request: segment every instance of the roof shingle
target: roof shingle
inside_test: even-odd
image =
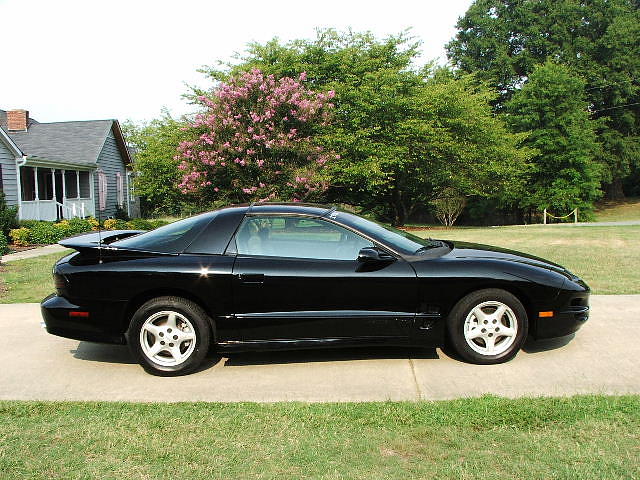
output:
[[[90,166],[95,166],[106,138],[114,124],[114,120],[99,120],[40,123],[30,118],[28,131],[13,131],[7,132],[11,138],[26,156],[50,161]],[[0,126],[6,130],[6,112],[0,109]]]

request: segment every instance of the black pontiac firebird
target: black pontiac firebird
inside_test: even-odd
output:
[[[588,285],[563,267],[529,255],[482,245],[420,238],[333,208],[304,204],[259,204],[229,207],[182,220],[153,231],[118,231],[90,234],[59,242],[77,251],[54,264],[55,293],[42,301],[42,313],[49,333],[75,339],[129,345],[136,358],[148,372],[160,375],[186,374],[197,368],[212,345],[221,352],[261,349],[291,349],[332,346],[382,345],[435,347],[448,342],[462,358],[473,363],[492,364],[507,361],[515,355],[529,333],[536,339],[568,335],[576,331],[588,318]]]

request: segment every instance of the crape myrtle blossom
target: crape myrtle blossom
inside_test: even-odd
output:
[[[316,93],[304,87],[306,76],[304,72],[296,79],[288,77],[278,79],[255,69],[220,84],[207,96],[201,96],[197,99],[204,108],[203,112],[197,115],[189,128],[192,139],[180,143],[177,157],[183,176],[179,187],[183,193],[197,193],[213,200],[221,200],[234,202],[275,199],[300,201],[327,188],[322,172],[328,162],[340,157],[318,145],[314,133],[328,122],[335,92]]]

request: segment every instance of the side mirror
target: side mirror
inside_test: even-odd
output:
[[[360,250],[358,254],[358,261],[363,263],[374,262],[391,262],[395,260],[394,257],[386,253],[382,252],[375,248],[371,247],[365,247]]]

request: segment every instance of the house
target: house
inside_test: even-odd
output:
[[[48,220],[92,216],[106,218],[114,216],[118,206],[133,216],[140,210],[131,188],[131,157],[117,120],[70,121],[64,122],[41,123],[31,118],[26,110],[0,110],[0,184],[9,205],[18,205],[19,219]]]

